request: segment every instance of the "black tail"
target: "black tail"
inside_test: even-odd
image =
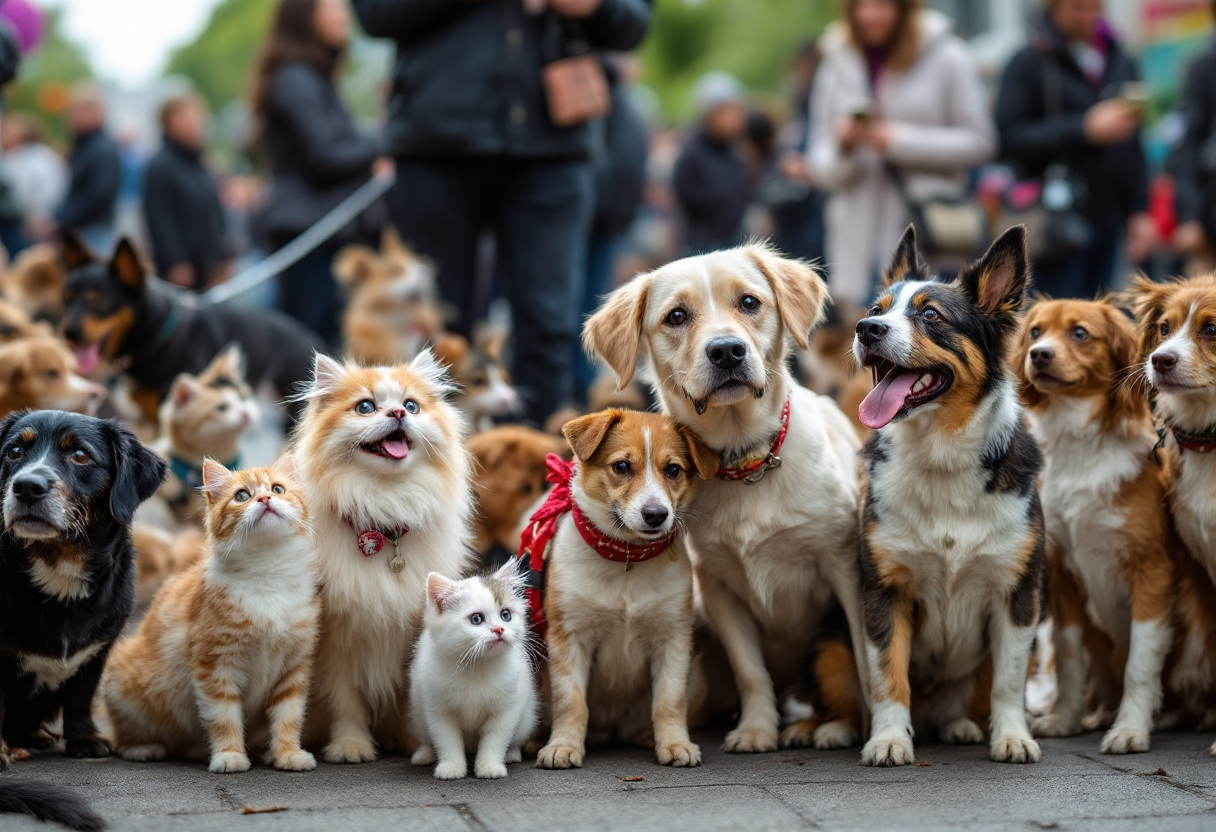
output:
[[[0,780],[0,813],[26,814],[43,821],[57,822],[72,829],[89,831],[105,829],[104,820],[91,810],[85,800],[76,793],[50,783],[10,778],[4,775]]]

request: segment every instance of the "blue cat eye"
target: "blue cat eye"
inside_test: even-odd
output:
[[[420,409],[418,403],[412,399],[407,399],[404,403],[404,407],[407,413],[412,414],[417,414]]]
[[[509,622],[511,619],[511,612],[507,609],[503,609],[500,613],[500,617],[503,622]]]
[[[370,400],[365,399],[357,403],[354,410],[360,415],[369,415],[376,411],[376,405]]]
[[[469,616],[469,620],[473,625],[478,626],[485,622],[484,616],[480,613],[475,613]]]
[[[240,489],[235,493],[234,498],[235,502],[240,503],[248,501],[252,495],[245,489]]]
[[[285,492],[284,487],[278,484],[274,484],[271,489],[273,493],[278,494],[284,494]]]

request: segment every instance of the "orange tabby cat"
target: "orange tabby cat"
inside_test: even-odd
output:
[[[246,749],[246,718],[259,730],[269,723],[269,760],[279,769],[312,770],[316,764],[313,755],[301,749],[300,739],[320,618],[312,537],[301,489],[294,480],[291,457],[283,457],[271,467],[232,472],[210,459],[203,464],[204,489],[207,505],[208,553],[205,559],[163,586],[137,632],[114,647],[101,688],[120,755],[129,760],[151,760],[174,756],[201,758],[209,752],[211,772],[237,772],[251,768]]]

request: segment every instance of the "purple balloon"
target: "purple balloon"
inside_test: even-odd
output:
[[[0,19],[7,21],[16,34],[22,52],[26,53],[37,47],[41,41],[44,30],[45,13],[28,0],[3,0],[0,10]]]

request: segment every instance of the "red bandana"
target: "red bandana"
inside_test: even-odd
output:
[[[522,533],[517,558],[528,558],[528,565],[534,577],[541,575],[545,567],[544,555],[548,545],[555,535],[560,517],[568,512],[572,514],[576,527],[584,541],[603,558],[628,565],[649,560],[665,552],[672,544],[677,532],[675,526],[667,538],[647,544],[634,544],[621,541],[602,532],[585,515],[574,500],[571,488],[576,463],[565,461],[553,453],[546,456],[546,480],[553,484],[545,502],[531,517],[528,525]],[[539,581],[534,578],[527,589],[533,628],[542,639],[545,634],[545,622]]]
[[[727,480],[743,480],[750,485],[759,481],[769,471],[781,467],[782,461],[778,455],[788,432],[790,411],[790,400],[788,395],[781,414],[781,426],[778,433],[765,457],[751,461],[745,465],[736,467],[720,467],[715,474],[715,478]]]

